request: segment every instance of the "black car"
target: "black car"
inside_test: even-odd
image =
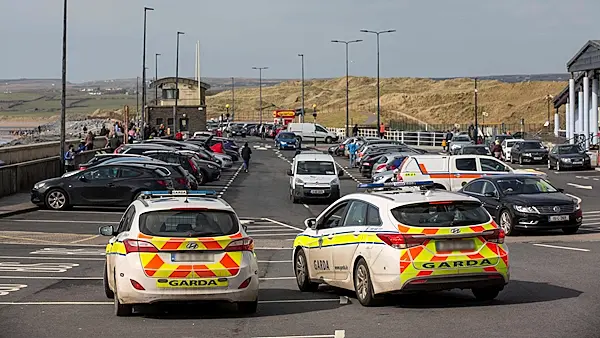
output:
[[[140,143],[136,144],[127,144],[120,147],[114,152],[117,154],[125,154],[142,155],[144,152],[152,150],[167,150],[174,151],[175,149],[171,147],[161,144]]]
[[[198,182],[194,175],[184,169],[182,165],[174,163],[170,163],[149,157],[145,156],[138,157],[129,157],[115,158],[103,162],[103,164],[128,164],[132,163],[136,164],[154,164],[163,166],[171,173],[170,175],[173,180],[174,189],[181,190],[198,189]]]
[[[84,170],[90,167],[97,165],[106,161],[111,160],[117,158],[146,158],[142,155],[132,154],[125,154],[103,153],[98,153],[100,154],[95,154],[95,156],[87,162],[79,165],[79,170]]]
[[[479,199],[487,210],[508,236],[515,230],[549,230],[560,229],[567,234],[573,234],[577,232],[582,223],[582,211],[577,201],[563,193],[563,190],[555,187],[546,180],[542,178],[529,175],[498,175],[472,180],[459,191]]]
[[[187,143],[180,141],[164,139],[148,139],[150,140],[145,140],[141,143],[144,144],[157,144],[170,147],[175,149],[182,150],[187,150],[196,151],[200,149],[201,148],[197,145]]]
[[[232,136],[240,136],[244,138],[246,137],[248,132],[246,128],[241,124],[232,124],[230,127],[230,131]]]
[[[589,155],[585,151],[585,150],[578,145],[574,144],[561,144],[553,147],[550,151],[548,157],[548,169],[556,168],[557,172],[565,169],[591,169],[591,160]]]
[[[174,189],[173,181],[169,171],[163,166],[155,164],[101,164],[86,170],[74,171],[62,177],[44,180],[36,183],[31,191],[31,202],[40,206],[56,210],[63,210],[72,206],[99,206],[126,207],[144,191]]]
[[[544,163],[548,161],[548,151],[546,147],[539,141],[533,140],[524,140],[526,141],[516,142],[511,149],[511,163],[519,162],[519,164],[539,162],[543,162]]]
[[[169,163],[174,163],[182,165],[182,167],[193,175],[197,180],[199,185],[203,185],[209,182],[220,180],[221,172],[220,167],[217,163],[201,160],[195,155],[193,155],[179,151],[159,150],[152,150],[143,153],[143,155]]]
[[[461,148],[458,153],[460,155],[483,155],[492,156],[492,154],[490,150],[487,146],[483,145],[469,145],[461,147]]]

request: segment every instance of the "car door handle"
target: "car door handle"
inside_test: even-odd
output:
[[[329,239],[333,239],[333,235],[331,234],[332,235],[328,235],[327,238]]]
[[[354,233],[353,231],[353,235],[356,237],[357,237],[361,234],[360,233],[359,231],[355,231]]]
[[[108,183],[107,186],[109,187],[113,187],[116,185],[113,183]]]

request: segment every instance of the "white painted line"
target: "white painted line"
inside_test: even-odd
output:
[[[0,302],[0,305],[114,305],[113,302],[104,302],[82,301],[77,302],[73,301],[46,301],[44,302]],[[280,300],[260,301],[257,303],[262,304],[285,303],[298,303],[321,302],[336,302],[340,300],[336,299],[299,299],[297,300]]]
[[[600,214],[600,211],[584,211],[584,214]],[[568,196],[575,197],[571,195],[570,195]]]
[[[576,248],[571,247],[557,246],[545,244],[533,244],[534,246],[551,248],[569,250],[585,252],[589,252],[591,250],[586,249]]]
[[[10,222],[14,222],[35,223],[60,223],[93,224],[114,224],[112,225],[119,223],[119,221],[108,222],[104,221],[95,221],[73,220],[43,220],[35,219],[37,220],[29,219],[10,219]]]
[[[105,261],[105,258],[100,258],[78,257],[71,256],[67,257],[57,257],[35,256],[36,257],[28,256],[0,256],[0,259],[21,259],[42,260],[63,260],[67,261],[71,260],[84,261]]]
[[[263,220],[269,221],[273,223],[278,224],[285,227],[296,230],[300,231],[304,231],[305,230],[294,226],[289,225],[278,221],[267,218],[263,218]]]
[[[598,225],[600,224],[600,222],[594,222],[590,223],[583,223],[582,226]]]
[[[256,262],[261,263],[290,263],[293,261],[289,260],[273,261],[260,261],[260,260]]]
[[[251,227],[249,227],[247,233],[251,235],[256,232],[280,232],[289,231],[289,229],[280,227],[277,229],[254,229]]]
[[[288,247],[282,248],[270,247],[255,247],[255,250],[291,250],[294,248]]]
[[[50,213],[71,214],[102,214],[107,215],[105,214],[123,215],[124,211],[123,212],[115,211],[88,211],[70,210],[66,211],[52,210],[36,210],[36,213]]]
[[[262,277],[264,278],[259,278],[259,280],[267,281],[268,280],[294,280],[297,278],[295,277]]]
[[[7,243],[3,242],[2,245],[17,245],[23,247],[24,245],[31,246],[53,246],[74,247],[94,247],[96,248],[101,247],[105,249],[106,245],[98,244],[78,244],[58,243],[53,243],[33,244],[13,243]]]
[[[307,204],[303,204],[304,207],[308,209],[310,209],[310,208]]]
[[[264,225],[253,223],[249,224],[248,225],[248,231],[253,231],[261,229],[280,229],[285,230],[287,229],[282,229],[282,227],[278,225]]]
[[[101,280],[104,278],[102,277],[92,277],[80,276],[76,277],[68,276],[64,277],[58,276],[0,276],[0,279],[30,279],[51,280]]]
[[[296,236],[299,234],[297,233],[278,233],[276,234],[273,233],[269,234],[249,234],[250,236],[254,238],[255,237],[263,237],[280,236]]]
[[[579,202],[577,203],[581,203],[582,199],[574,195],[566,193],[565,195],[566,195],[575,199]]]
[[[567,183],[567,185],[573,186],[573,187],[581,189],[591,190],[593,189],[592,186],[585,186],[577,184],[571,183]]]
[[[87,241],[90,240],[100,237],[100,235],[95,235],[81,239],[70,242],[72,244],[74,244]]]

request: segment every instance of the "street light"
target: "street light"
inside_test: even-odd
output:
[[[146,49],[147,15],[147,11],[152,11],[155,9],[148,7],[144,7],[143,33],[143,59],[142,66],[143,70],[142,75],[142,98],[141,121],[141,138],[144,139],[145,110],[146,100]]]
[[[304,122],[304,118],[305,112],[304,113],[305,103],[305,94],[304,71],[304,54],[299,54],[297,55],[301,57],[302,67],[302,85],[301,83],[302,91],[302,95],[301,93],[302,99],[302,103],[301,118],[301,122]]]
[[[235,114],[235,86],[234,77],[231,77],[232,85],[232,121],[234,120]]]
[[[475,120],[475,127],[473,133],[473,139],[475,140],[475,144],[478,144],[478,95],[477,82],[477,78],[475,78],[474,81],[474,104],[475,112],[474,110]]]
[[[179,66],[179,43],[180,35],[186,34],[183,32],[178,31],[177,33],[177,37],[176,58],[176,78],[175,99],[175,103],[173,107],[173,124],[172,133],[175,133],[176,120],[176,116],[178,100],[179,95],[178,88],[179,76],[178,78]]]
[[[265,70],[269,68],[267,67],[252,67],[252,69],[257,70],[259,70],[259,101],[260,121],[261,126],[262,124],[262,70]]]
[[[380,114],[381,116],[380,109],[380,56],[379,58],[380,53],[379,48],[380,43],[379,42],[379,38],[381,34],[397,32],[395,31],[397,30],[374,31],[366,30],[360,30],[360,32],[367,33],[376,34],[377,38],[377,128],[380,128]]]
[[[158,56],[161,56],[161,54],[157,53],[155,55],[155,104],[158,105],[158,87],[156,86],[156,82],[158,79]]]
[[[353,40],[349,41],[337,40],[333,40],[330,42],[337,43],[341,43],[345,44],[346,58],[346,137],[349,137],[349,82],[349,60],[348,56],[349,44],[354,43],[362,42],[364,40]]]
[[[67,64],[66,60],[67,54],[67,13],[68,11],[67,0],[64,0],[63,5],[63,26],[62,49],[62,82],[61,105],[60,145],[60,166],[61,172],[65,172],[65,159],[66,145],[66,78],[66,74]]]

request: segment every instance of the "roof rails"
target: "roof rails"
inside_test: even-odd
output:
[[[164,191],[143,191],[141,195],[140,194],[140,199],[148,199],[166,197],[182,197],[182,196],[186,197],[186,202],[188,197],[216,197],[217,195],[216,191],[210,190],[166,190]]]
[[[356,189],[366,189],[366,192],[381,191],[400,190],[407,187],[418,187],[425,192],[431,190],[435,188],[433,181],[415,181],[411,182],[396,182],[380,183],[376,183],[358,184]],[[406,192],[412,192],[411,190]]]

